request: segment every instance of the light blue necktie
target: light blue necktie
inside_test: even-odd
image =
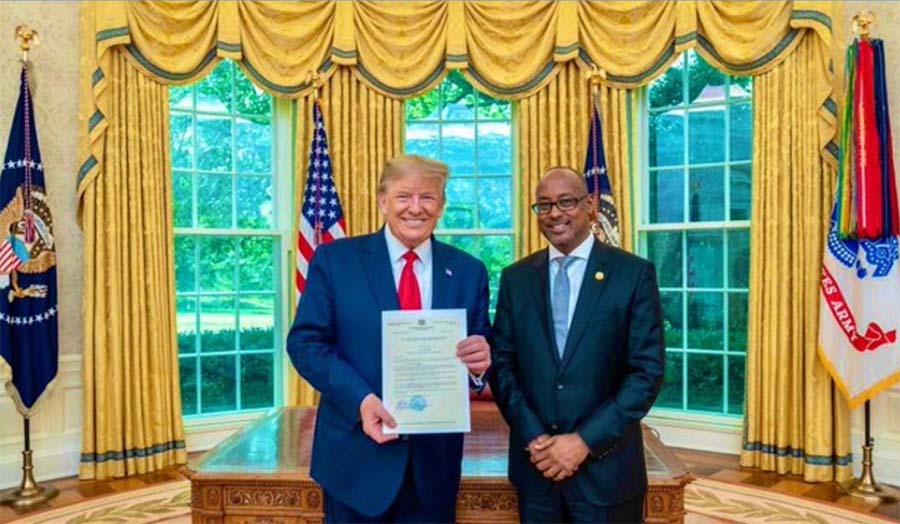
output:
[[[551,304],[555,337],[558,353],[561,359],[564,353],[569,326],[568,325],[568,319],[570,291],[570,281],[567,273],[567,269],[575,259],[575,257],[569,256],[561,256],[552,260],[558,264],[558,269],[554,278],[552,291]]]

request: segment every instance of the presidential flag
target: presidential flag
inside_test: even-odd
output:
[[[29,88],[27,66],[23,66],[19,96],[0,176],[0,374],[19,412],[29,419],[38,405],[48,394],[57,376],[58,361],[57,299],[55,242],[35,124],[33,105]]]
[[[620,246],[620,239],[617,213],[612,193],[603,146],[601,121],[596,105],[592,103],[592,115],[584,171],[589,193],[593,195],[597,210],[597,221],[593,228],[595,234],[600,241],[618,247]]]
[[[313,105],[313,131],[304,196],[304,200],[299,218],[299,227],[297,245],[296,285],[298,302],[305,289],[308,268],[315,250],[318,246],[346,236],[346,229],[340,202],[333,176],[333,167],[330,157],[327,138],[320,104],[317,99]]]
[[[900,326],[900,255],[898,251],[898,205],[891,144],[891,136],[885,76],[883,43],[879,40],[853,42],[848,50],[845,76],[846,102],[843,116],[836,196],[831,216],[831,225],[825,248],[820,285],[820,311],[819,346],[822,360],[853,409],[900,380],[900,344],[897,339]]]

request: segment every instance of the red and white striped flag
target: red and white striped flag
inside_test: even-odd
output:
[[[304,197],[304,201],[299,219],[299,227],[297,243],[297,253],[296,284],[298,303],[305,288],[308,268],[315,250],[318,246],[346,236],[346,227],[338,194],[334,182],[332,165],[321,107],[318,100],[313,104],[313,132]]]

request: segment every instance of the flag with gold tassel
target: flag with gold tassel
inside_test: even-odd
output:
[[[822,361],[853,408],[900,381],[900,344],[897,339],[900,325],[900,253],[898,242],[900,227],[885,73],[885,55],[882,41],[863,38],[853,42],[846,52],[845,102],[841,125],[838,177],[830,228],[824,253],[820,287],[820,312],[819,345]]]

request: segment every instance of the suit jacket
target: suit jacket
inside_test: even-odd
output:
[[[358,406],[370,392],[382,397],[381,311],[400,309],[383,229],[376,233],[337,241],[318,247],[309,267],[307,285],[299,303],[297,315],[287,339],[287,350],[296,369],[321,395],[317,416],[311,463],[311,475],[329,495],[362,514],[376,516],[387,510],[396,497],[409,460],[412,466],[418,494],[423,504],[440,507],[454,504],[460,482],[463,434],[415,435],[378,445],[363,433]],[[489,335],[489,297],[487,272],[483,263],[462,251],[432,239],[433,259],[432,308],[466,308],[469,334]]]
[[[547,248],[521,260],[503,270],[492,336],[492,366],[490,384],[498,406],[510,427],[509,478],[521,491],[538,494],[548,492],[553,484],[531,463],[526,446],[543,432],[552,435],[577,431],[591,449],[591,454],[568,482],[574,482],[593,504],[611,505],[639,496],[647,487],[640,421],[650,408],[660,388],[664,371],[664,348],[661,307],[654,268],[650,262],[616,248],[594,242],[566,341],[564,356],[560,359],[553,334]]]

